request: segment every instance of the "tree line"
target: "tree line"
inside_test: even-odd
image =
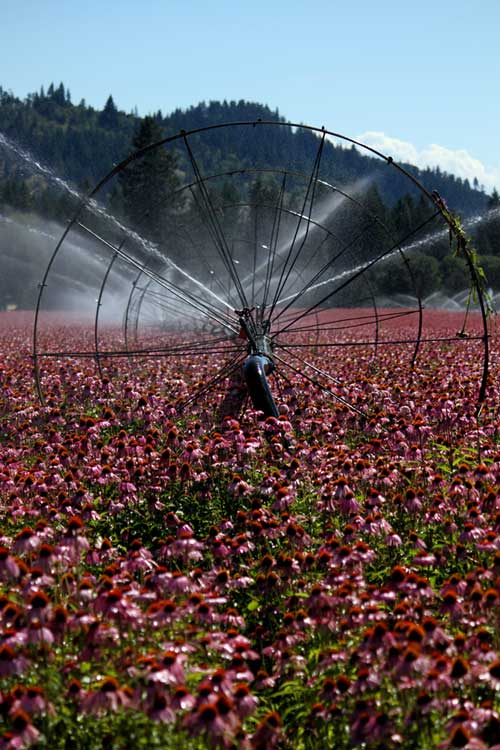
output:
[[[78,105],[72,104],[70,91],[62,84],[29,95],[23,102],[0,87],[0,132],[34,154],[56,174],[85,193],[107,172],[131,152],[180,131],[201,128],[218,122],[266,120],[285,122],[278,112],[263,105],[244,101],[203,103],[165,116],[160,110],[143,118],[119,110],[110,94],[102,110],[95,110],[82,100]],[[160,241],[169,224],[169,212],[183,211],[189,220],[189,207],[167,199],[180,183],[180,176],[188,170],[186,151],[182,149],[167,151],[159,149],[129,165],[105,197],[113,212],[156,241]],[[417,190],[402,191],[402,177],[390,176],[379,160],[363,156],[355,147],[344,149],[328,142],[323,158],[341,184],[348,184],[370,174],[370,185],[363,197],[364,204],[395,237],[403,238],[427,217],[425,202]],[[225,128],[214,130],[203,156],[203,168],[209,174],[255,163],[272,166],[283,163],[285,155],[293,154],[293,168],[309,170],[318,148],[318,135],[283,126],[268,129],[258,143],[240,143],[235,129]],[[474,185],[439,170],[421,170],[408,166],[416,178],[445,195],[450,207],[465,218],[478,212],[487,217],[473,228],[474,244],[492,287],[500,290],[500,198],[496,190],[488,197],[475,180]],[[61,189],[43,173],[32,172],[6,148],[0,148],[0,212],[24,216],[35,214],[49,220],[66,221],[75,211],[76,199],[73,192]],[[412,260],[413,285],[423,297],[439,289],[452,295],[468,286],[468,271],[444,239],[435,242]],[[376,294],[411,293],[406,275],[398,262],[386,262],[373,277]],[[265,200],[265,191],[277,190],[276,185],[250,182],[245,196],[237,196],[229,183],[211,191],[214,205],[222,206],[228,202]],[[16,273],[6,274],[0,288],[0,304],[26,304],[26,292],[16,291]],[[12,257],[12,249],[3,247],[0,234],[0,255]],[[29,267],[30,257],[18,257],[18,261]],[[379,238],[367,235],[366,242],[373,245]]]

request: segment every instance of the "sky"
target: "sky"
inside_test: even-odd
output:
[[[289,121],[317,126],[355,138],[399,160],[422,166],[435,166],[471,181],[476,177],[487,192],[500,187],[500,0],[350,0],[49,0],[0,0],[0,86],[20,98],[62,81],[76,104],[82,100],[100,110],[111,93],[118,109],[145,115],[161,109],[164,114],[205,101],[243,99],[269,105]]]

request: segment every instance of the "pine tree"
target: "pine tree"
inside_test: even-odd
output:
[[[54,92],[53,97],[54,101],[61,106],[65,106],[66,102],[66,95],[65,88],[62,82],[61,82],[58,87]]]
[[[160,146],[133,160],[120,175],[124,211],[128,219],[136,229],[158,243],[165,236],[169,213],[174,209],[170,196],[179,183],[176,173],[176,158],[173,153]],[[161,129],[152,116],[146,116],[140,123],[132,142],[134,149],[138,151],[162,139],[163,135]]]
[[[119,114],[112,96],[110,95],[107,100],[103,110],[99,115],[98,122],[99,127],[111,130],[117,128],[119,124]]]
[[[494,209],[499,207],[500,205],[500,196],[496,188],[494,188],[490,197],[488,201],[488,208],[490,209]]]

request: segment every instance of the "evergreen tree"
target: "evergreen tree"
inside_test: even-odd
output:
[[[136,229],[155,241],[160,241],[165,236],[169,214],[173,209],[172,201],[168,199],[179,183],[176,173],[177,160],[174,154],[163,147],[158,147],[133,160],[120,175],[120,181],[122,192],[123,208],[126,216]],[[163,135],[160,127],[152,117],[146,116],[140,123],[132,142],[134,149],[138,151],[162,139]]]
[[[65,88],[62,82],[61,82],[58,87],[54,92],[53,97],[54,101],[61,106],[65,106],[66,102],[66,95]]]
[[[359,241],[355,244],[355,248],[360,254],[361,259],[366,260],[371,260],[390,250],[393,244],[392,238],[386,229],[387,223],[387,209],[376,186],[372,184],[368,189],[363,197],[362,201],[365,211],[359,219],[359,223],[354,230],[359,234]]]
[[[119,124],[119,114],[112,96],[110,95],[107,100],[103,110],[99,115],[98,122],[99,127],[111,130],[117,128]]]
[[[488,200],[488,208],[490,209],[494,209],[499,207],[500,205],[500,196],[496,188],[494,188],[492,193],[489,199]]]
[[[397,239],[400,240],[408,235],[412,229],[416,226],[414,221],[415,209],[414,201],[411,195],[407,195],[398,200],[393,209],[391,217],[396,234]]]

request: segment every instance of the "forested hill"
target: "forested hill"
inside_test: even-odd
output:
[[[320,134],[310,129],[290,126],[280,113],[266,105],[243,101],[201,103],[186,110],[178,109],[167,115],[160,111],[144,117],[120,111],[110,95],[100,111],[86,105],[85,100],[75,105],[63,83],[20,99],[0,88],[0,307],[33,307],[41,274],[67,221],[75,214],[79,191],[87,192],[135,150],[167,137],[225,123],[268,121],[279,122],[279,127],[258,126],[258,138],[249,137],[252,130],[235,127],[211,127],[194,159],[188,150],[200,142],[193,135],[188,148],[181,138],[173,142],[173,150],[155,150],[155,159],[136,162],[100,194],[113,215],[160,244],[174,218],[187,221],[197,201],[189,194],[182,204],[170,200],[186,175],[196,174],[193,164],[205,175],[238,175],[257,167],[261,174],[285,167],[291,173],[313,176],[315,161],[321,152],[320,177],[348,194],[363,185],[362,205],[394,236],[407,237],[428,218],[422,196],[411,180],[396,169],[388,169],[386,160],[364,154],[348,141],[320,140]],[[490,286],[500,292],[500,197],[496,190],[490,197],[476,184],[439,171],[403,165],[430,191],[436,190],[464,220],[479,215],[488,219],[474,222],[473,241]],[[451,295],[468,288],[470,282],[466,262],[451,249],[446,235],[413,259],[412,271],[423,297],[439,290]],[[276,200],[277,183],[257,178],[239,182],[237,194],[229,192],[235,183],[210,184],[211,199],[222,207],[248,200],[247,207]],[[375,292],[384,299],[411,291],[388,263],[373,281]],[[366,252],[371,252],[380,239],[365,227],[360,236],[367,245]],[[287,200],[297,200],[292,179]],[[241,215],[249,221],[253,215],[250,209]]]
[[[77,186],[87,188],[93,185],[130,153],[132,141],[139,119],[138,114],[121,112],[110,95],[102,110],[91,108],[83,100],[78,104],[72,103],[70,91],[62,83],[56,88],[52,83],[49,88],[29,95],[23,101],[0,87],[0,133],[29,151],[34,157]],[[185,110],[178,109],[167,115],[158,110],[153,116],[165,136],[222,122],[265,120],[286,120],[278,112],[265,105],[241,101],[200,103]],[[345,184],[368,175],[375,182],[384,201],[390,206],[401,195],[401,185],[397,183],[397,175],[389,175],[381,161],[360,154],[357,149],[328,145],[323,156],[339,183]],[[23,172],[18,161],[9,156],[8,150],[0,148],[0,204],[10,204],[22,210],[34,209],[42,213],[54,214],[50,191],[43,181]],[[454,210],[467,216],[487,208],[488,198],[475,180],[472,187],[469,182],[435,169],[420,170],[407,166],[429,190],[437,190]],[[269,165],[287,163],[290,154],[297,154],[294,168],[310,170],[317,144],[315,136],[308,138],[290,128],[277,128],[269,131],[269,137],[263,145]],[[248,144],[239,143],[232,129],[224,129],[213,140],[213,152],[204,155],[204,166],[210,169],[224,167],[238,161],[251,164],[254,155],[248,151]]]

